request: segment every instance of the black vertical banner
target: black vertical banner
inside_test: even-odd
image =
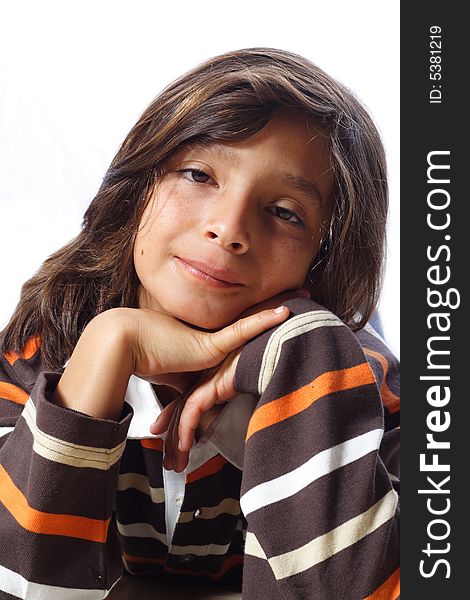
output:
[[[468,597],[468,539],[470,535],[470,507],[467,478],[470,432],[468,413],[470,394],[464,382],[470,370],[468,307],[468,280],[470,276],[470,238],[469,193],[466,179],[470,173],[470,165],[467,91],[470,53],[468,47],[470,32],[461,4],[449,1],[445,2],[430,1],[423,3],[401,3],[401,115],[402,313],[402,480],[402,599],[451,599]]]

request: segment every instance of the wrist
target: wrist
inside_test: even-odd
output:
[[[92,343],[98,347],[102,347],[103,351],[107,351],[112,348],[116,348],[116,353],[123,361],[129,372],[129,376],[133,373],[135,361],[135,340],[138,328],[137,321],[138,311],[134,309],[120,307],[111,309],[99,314],[90,321],[83,332],[79,343],[85,335],[87,339],[87,343]]]
[[[53,402],[61,406],[73,409],[97,418],[119,420],[122,413],[124,397],[134,364],[131,341],[126,323],[125,309],[112,309],[95,317],[85,328],[75,348],[53,396]]]

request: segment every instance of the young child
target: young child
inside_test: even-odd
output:
[[[172,83],[152,102],[122,144],[84,218],[83,229],[75,239],[49,258],[24,286],[18,307],[3,333],[0,378],[0,598],[97,599],[107,596],[125,568],[133,574],[153,573],[234,583],[243,579],[244,599],[394,599],[398,597],[398,363],[368,323],[378,301],[388,200],[383,147],[373,123],[354,95],[304,58],[285,51],[254,47],[217,56]]]

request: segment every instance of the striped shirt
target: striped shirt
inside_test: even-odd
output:
[[[381,339],[366,328],[355,334],[331,313],[310,300],[297,299],[287,303],[293,313],[289,320],[245,345],[236,370],[236,391],[251,396],[251,413],[244,435],[242,470],[214,443],[195,445],[182,485],[173,486],[162,468],[163,442],[158,438],[127,437],[134,410],[125,402],[121,421],[101,420],[55,405],[49,400],[61,374],[42,371],[37,340],[30,340],[21,355],[4,354],[0,374],[0,598],[104,599],[121,575],[122,565],[133,574],[161,573],[226,582],[243,581],[243,598],[249,600],[297,599],[302,600],[394,600],[399,597],[398,478],[398,364]],[[212,439],[228,409],[221,412],[207,441]]]

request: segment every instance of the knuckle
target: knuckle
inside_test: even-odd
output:
[[[254,319],[252,318],[258,319],[258,315],[254,316],[248,317],[238,321],[233,325],[234,331],[237,337],[244,341],[248,341],[249,337],[248,332],[248,323]]]
[[[220,361],[221,356],[223,356],[223,353],[220,347],[218,346],[216,338],[211,334],[203,334],[197,338],[199,343],[200,350],[201,350],[204,357],[208,358],[211,364],[215,364]]]

